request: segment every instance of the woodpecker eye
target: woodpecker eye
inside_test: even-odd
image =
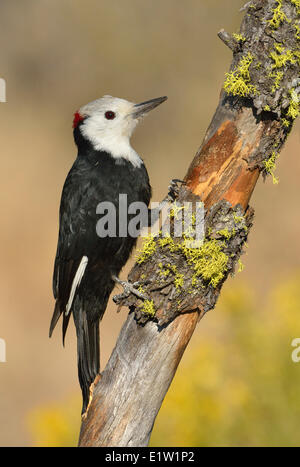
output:
[[[107,111],[105,114],[105,118],[109,120],[110,120],[114,119],[116,115],[115,114],[113,111]]]

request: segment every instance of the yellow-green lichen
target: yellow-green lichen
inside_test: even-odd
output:
[[[277,52],[282,53],[284,50],[285,46],[281,43],[276,43],[275,42],[274,47],[277,51]]]
[[[234,229],[231,231],[230,231],[227,229],[223,229],[218,231],[217,230],[217,234],[222,237],[226,238],[228,240],[232,238],[236,233],[235,229]]]
[[[271,111],[271,109],[269,105],[265,105],[264,109],[262,110],[267,111]]]
[[[286,116],[292,119],[293,120],[297,118],[297,117],[300,113],[299,98],[297,93],[295,89],[294,88],[289,91],[290,96],[290,103]]]
[[[278,184],[279,182],[279,180],[275,177],[274,172],[276,169],[276,160],[278,157],[278,152],[277,154],[274,150],[269,158],[270,159],[264,160],[264,163],[265,171],[272,176],[272,179],[274,184]]]
[[[278,29],[282,22],[283,23],[285,21],[290,22],[286,15],[283,11],[282,8],[282,4],[283,0],[277,0],[276,3],[277,3],[277,7],[273,9],[272,8],[273,16],[270,20],[268,20],[269,25],[274,29]]]
[[[295,36],[296,39],[299,40],[300,40],[300,26],[298,24],[294,24],[293,26],[296,31]]]
[[[216,287],[224,277],[227,270],[228,258],[226,254],[222,250],[221,244],[215,240],[206,240],[201,248],[185,252],[189,264],[191,264],[194,270],[194,278],[201,277],[214,287]]]
[[[300,0],[291,0],[291,3],[296,7],[297,13],[299,16],[300,14]]]
[[[243,216],[238,216],[234,211],[233,216],[233,217],[235,224],[236,226],[237,224],[237,226],[244,222],[244,225],[242,227],[246,233],[247,231],[248,233],[248,228],[246,224],[245,217]]]
[[[182,288],[184,284],[184,275],[178,272],[177,269],[176,265],[174,263],[173,265],[169,263],[165,266],[160,262],[158,265],[159,271],[159,276],[163,278],[164,279],[170,276],[171,272],[175,275],[174,280],[174,284],[176,289],[178,290]]]
[[[184,284],[184,275],[180,273],[176,273],[174,280],[174,284],[176,289],[178,290],[182,288]]]
[[[152,256],[155,251],[156,247],[156,243],[154,238],[151,234],[146,237],[145,238],[142,247],[138,252],[138,256],[137,256],[136,260],[138,264],[141,264],[147,260]]]
[[[295,50],[294,52],[294,56],[296,59],[299,66],[300,66],[300,51]]]
[[[174,240],[170,235],[162,238],[153,238],[148,239],[144,242],[144,246],[138,259],[138,263],[141,264],[150,258],[154,253],[157,247],[167,248],[171,253],[182,254],[192,270],[192,283],[195,284],[197,279],[201,277],[203,280],[207,281],[215,288],[223,278],[227,269],[228,259],[227,255],[223,252],[224,242],[218,241],[214,239],[205,239],[202,245],[198,248],[194,248],[190,247],[189,238],[178,239]],[[177,288],[182,287],[184,278],[178,273],[175,265],[168,264],[166,270],[172,270],[175,275],[174,283],[176,281]],[[163,271],[163,266],[161,262],[159,266],[160,272]],[[162,274],[167,274],[167,272]]]
[[[234,39],[238,42],[244,42],[246,41],[246,37],[239,33],[233,33],[232,35]]]
[[[246,97],[252,95],[258,94],[256,87],[250,83],[251,79],[249,70],[254,58],[249,51],[248,54],[243,57],[239,63],[236,69],[226,74],[226,79],[224,84],[224,88],[227,93],[234,96]]]
[[[270,56],[274,62],[272,65],[273,69],[277,68],[281,68],[285,66],[289,63],[292,64],[296,64],[297,62],[297,55],[290,50],[289,49],[285,49],[281,44],[276,44],[275,47],[276,50],[270,52]]]
[[[290,121],[285,118],[282,118],[281,121],[283,126],[287,128],[289,128],[291,123],[290,122]]]
[[[159,270],[159,276],[165,279],[166,278],[168,277],[170,273],[170,269],[169,268],[165,268],[162,263],[160,263],[158,264]]]
[[[169,235],[162,238],[159,238],[158,241],[159,246],[162,247],[168,246],[170,252],[174,252],[178,251],[179,246],[179,242],[174,242],[174,239]]]
[[[233,216],[233,217],[235,224],[239,224],[244,220],[244,216],[238,216],[234,211]]]
[[[273,93],[278,89],[280,88],[280,83],[283,78],[284,74],[282,71],[277,71],[270,74],[271,79],[272,78],[274,78],[274,83],[271,89],[272,94]]]
[[[143,313],[144,314],[150,317],[154,317],[156,312],[155,307],[153,300],[145,300],[142,305],[141,310]]]
[[[177,272],[177,267],[174,263],[172,266],[169,262],[167,266],[173,271],[174,274],[178,273]]]

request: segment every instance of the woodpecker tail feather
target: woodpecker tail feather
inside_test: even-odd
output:
[[[49,337],[51,338],[53,331],[58,321],[61,314],[61,312],[59,300],[56,300],[54,312],[51,320],[49,332]]]
[[[57,298],[55,305],[54,313],[53,314],[50,325],[49,336],[51,338],[54,329],[62,313],[63,315],[62,335],[63,339],[63,346],[65,343],[65,337],[69,321],[71,314],[70,312],[68,313],[62,311],[62,308],[59,300]]]
[[[83,397],[82,415],[86,412],[89,403],[90,395],[90,387],[99,373],[100,369],[99,329],[99,319],[89,320],[85,310],[81,308],[78,310],[76,306],[73,313],[77,336],[77,349],[78,371],[78,375]]]

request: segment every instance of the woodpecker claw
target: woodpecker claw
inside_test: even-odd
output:
[[[178,196],[181,186],[186,184],[186,182],[182,180],[178,179],[172,179],[168,188],[168,192],[167,199],[169,202],[174,202]]]
[[[121,294],[116,295],[113,297],[113,301],[117,304],[121,302],[122,300],[127,298],[132,294],[136,296],[142,300],[147,300],[148,298],[145,294],[139,291],[137,287],[139,287],[140,283],[138,282],[133,283],[133,284],[126,281],[121,280],[117,277],[115,276],[111,276],[114,281],[122,286],[124,290]]]

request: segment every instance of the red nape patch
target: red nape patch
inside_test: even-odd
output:
[[[78,112],[77,111],[74,115],[73,124],[73,128],[75,129],[77,127],[80,122],[84,120],[84,117]]]

